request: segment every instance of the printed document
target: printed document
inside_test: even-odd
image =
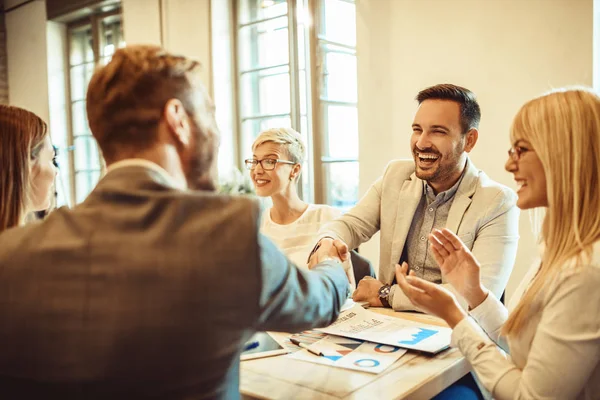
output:
[[[315,329],[321,332],[360,340],[431,353],[436,353],[447,348],[450,344],[451,328],[430,325],[378,314],[364,309],[360,306],[355,306],[339,314],[339,318],[331,325],[325,328]]]

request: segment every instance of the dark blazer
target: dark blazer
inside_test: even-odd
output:
[[[239,398],[239,353],[244,342],[257,330],[299,331],[329,324],[336,319],[347,292],[347,278],[340,264],[327,262],[310,271],[298,270],[268,239],[258,234],[259,206],[254,200],[199,191],[176,190],[160,172],[140,166],[116,168],[107,174],[84,202],[73,209],[62,208],[52,213],[44,222],[4,231],[0,238],[0,398],[166,398],[170,399]]]

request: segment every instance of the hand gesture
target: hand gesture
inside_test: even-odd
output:
[[[430,247],[434,257],[440,268],[441,272],[444,277],[469,304],[473,308],[480,304],[486,298],[488,291],[481,285],[480,276],[480,265],[471,252],[458,237],[449,230],[445,228],[442,230],[436,229],[429,235]]]
[[[307,268],[312,269],[317,265],[327,260],[334,260],[342,263],[350,258],[348,247],[343,241],[337,239],[327,238],[323,238],[319,242],[309,259]],[[349,263],[344,263],[343,266],[350,282],[350,275],[352,272],[349,267]]]
[[[439,317],[445,320],[451,328],[452,328],[468,315],[459,305],[454,294],[440,285],[429,282],[415,276],[413,271],[407,276],[408,265],[404,262],[401,266],[396,264],[396,279],[400,288],[415,306],[428,313]]]

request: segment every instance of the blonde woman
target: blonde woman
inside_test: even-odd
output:
[[[254,142],[252,146],[253,158],[245,160],[258,196],[271,198],[273,206],[264,212],[261,227],[261,232],[272,240],[286,255],[296,265],[306,267],[308,257],[316,241],[318,232],[322,224],[340,216],[341,212],[333,207],[326,205],[309,204],[300,199],[297,188],[302,168],[302,163],[306,155],[305,145],[300,134],[291,128],[274,128],[261,133]],[[353,273],[349,275],[351,286],[355,286]]]
[[[23,224],[28,213],[48,209],[51,201],[52,186],[57,172],[53,162],[55,155],[48,133],[46,123],[34,113],[18,107],[4,105],[0,105],[0,232],[13,227]]]
[[[517,205],[522,209],[544,207],[546,211],[541,230],[541,243],[544,249],[539,263],[530,270],[509,304],[510,313],[480,282],[478,262],[456,236],[447,230],[434,232],[430,238],[431,248],[444,276],[469,303],[470,316],[459,307],[453,295],[442,288],[406,274],[407,266],[397,267],[398,284],[416,305],[445,319],[453,329],[452,342],[463,352],[483,385],[497,399],[599,399],[600,389],[600,97],[588,89],[566,89],[555,91],[530,101],[521,108],[514,120],[511,131],[512,146],[505,168],[513,175],[519,187]],[[510,357],[506,357],[496,345],[508,351]]]

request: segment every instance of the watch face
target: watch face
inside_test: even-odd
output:
[[[388,285],[383,285],[379,290],[379,296],[380,298],[383,297],[387,298],[390,292],[390,286]]]

